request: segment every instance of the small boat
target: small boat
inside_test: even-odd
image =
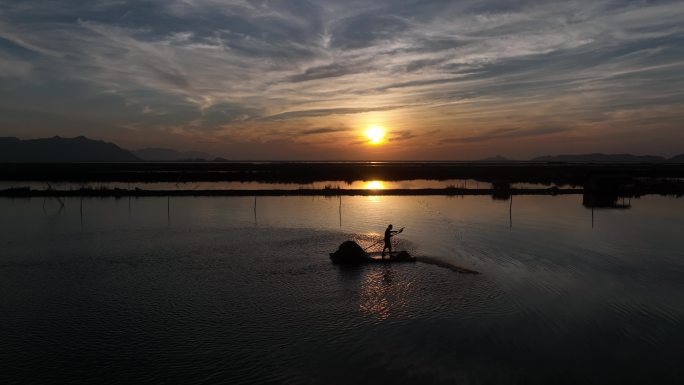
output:
[[[342,264],[382,263],[416,262],[416,258],[412,256],[406,251],[402,251],[394,252],[390,255],[388,255],[383,258],[381,253],[377,252],[373,253],[368,253],[354,241],[345,241],[339,246],[338,250],[333,253],[330,253],[330,257],[333,263]]]

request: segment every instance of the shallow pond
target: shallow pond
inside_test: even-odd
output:
[[[593,211],[582,206],[582,195],[570,196],[515,196],[513,202],[482,196],[452,197],[259,197],[63,199],[64,207],[55,199],[0,199],[0,354],[2,383],[340,383],[465,383],[469,384],[566,383],[682,383],[684,373],[679,364],[684,337],[684,199],[650,196],[631,201],[630,209]],[[404,229],[395,247],[479,271],[482,275],[463,275],[423,263],[345,268],[331,264],[328,255],[345,239],[355,239],[367,246],[375,242],[389,222]]]

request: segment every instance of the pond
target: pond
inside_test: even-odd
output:
[[[480,384],[537,383],[681,383],[680,353],[684,342],[684,200],[653,195],[632,200],[628,210],[592,210],[582,206],[582,195],[561,196],[514,196],[512,203],[483,196],[232,197],[94,198],[56,198],[0,199],[0,355],[3,383],[179,382],[184,383],[457,383]],[[394,247],[478,271],[481,275],[463,275],[437,266],[419,263],[346,268],[331,264],[328,254],[346,239],[354,239],[366,247],[378,240],[388,223],[405,228]]]

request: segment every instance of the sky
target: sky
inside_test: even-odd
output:
[[[319,0],[257,0],[0,0],[0,135],[23,138],[84,136],[110,141],[130,149],[158,147],[201,151],[235,160],[478,160],[499,154],[512,159],[527,159],[539,155],[595,152],[670,155],[684,153],[684,1],[565,1]],[[383,127],[386,137],[376,145],[363,133],[371,126]]]

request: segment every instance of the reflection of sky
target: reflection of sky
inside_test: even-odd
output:
[[[75,367],[52,361],[65,369],[56,375],[78,379],[89,365],[93,343],[105,341],[106,355],[125,357],[133,341],[156,352],[147,364],[170,370],[168,376],[184,376],[191,382],[204,375],[228,383],[239,372],[244,379],[327,383],[331,377],[345,383],[383,382],[448,382],[458,378],[476,378],[475,382],[498,383],[503,378],[532,378],[532,383],[548,383],[548,378],[599,378],[596,383],[614,383],[615,377],[650,378],[678,374],[682,341],[684,249],[682,238],[684,199],[656,196],[641,197],[630,210],[601,210],[594,229],[579,196],[514,197],[514,228],[508,228],[508,203],[474,196],[470,197],[382,197],[373,205],[364,197],[342,197],[343,226],[338,225],[340,199],[319,197],[260,197],[257,202],[258,225],[252,222],[255,201],[250,197],[82,199],[82,222],[79,217],[80,199],[65,198],[62,212],[54,199],[0,199],[0,260],[3,282],[1,313],[18,315],[1,319],[10,351],[23,352],[27,347],[76,351]],[[419,255],[429,255],[483,272],[482,276],[462,275],[425,263],[347,268],[331,264],[327,254],[350,236],[379,237],[388,221],[407,228],[399,237]],[[222,361],[216,361],[215,354],[202,354],[189,365],[168,365],[168,358],[184,360],[189,352],[221,352]],[[111,369],[130,374],[129,360],[115,360]],[[9,366],[26,377],[24,353]],[[616,346],[628,353],[616,355]],[[478,371],[460,372],[462,366]]]
[[[385,196],[355,196],[340,199],[326,197],[259,197],[256,203],[257,227],[328,230],[340,233],[326,248],[334,249],[344,239],[359,235],[367,246],[379,240],[388,223],[406,230],[395,238],[412,254],[437,257],[457,265],[481,271],[496,281],[513,283],[522,280],[553,286],[554,279],[560,282],[601,278],[615,266],[630,274],[655,274],[663,266],[675,273],[684,249],[680,234],[684,219],[679,213],[684,211],[684,199],[648,196],[633,201],[630,210],[596,210],[592,229],[591,210],[582,207],[582,196],[515,196],[512,207],[513,227],[509,228],[509,202],[493,200],[486,196],[446,197]],[[83,224],[79,216],[80,199],[64,198],[65,208],[57,215],[58,202],[48,198],[43,209],[43,199],[0,200],[4,219],[3,240],[30,239],[45,231],[71,232],[76,231],[99,232],[144,229],[162,225],[183,230],[191,224],[223,229],[229,237],[231,227],[254,227],[255,200],[251,197],[186,198],[173,196],[169,201],[155,198],[117,199],[86,198],[82,202]],[[381,275],[364,277],[367,308],[383,313],[383,298],[393,295],[384,285]],[[333,250],[319,250],[324,255]]]
[[[524,335],[542,335],[546,339],[565,334],[556,327],[570,319],[585,327],[587,320],[596,321],[596,314],[615,314],[626,309],[670,312],[680,318],[684,313],[680,300],[683,253],[681,230],[684,226],[684,199],[655,196],[646,196],[634,201],[631,210],[601,210],[595,212],[595,226],[591,226],[591,211],[582,206],[582,196],[516,196],[512,202],[513,227],[509,228],[509,203],[482,196],[451,197],[381,196],[373,197],[355,196],[340,199],[320,197],[258,197],[255,222],[255,200],[251,197],[172,198],[104,199],[86,199],[82,200],[83,218],[80,222],[80,199],[65,198],[63,211],[53,199],[1,199],[3,246],[18,250],[17,245],[32,244],[21,256],[30,260],[37,255],[50,255],[57,239],[62,236],[72,240],[78,234],[110,234],[122,239],[132,237],[141,243],[149,233],[187,234],[188,229],[214,229],[215,237],[231,239],[238,229],[255,229],[268,243],[268,233],[286,231],[288,244],[302,245],[295,258],[308,258],[305,270],[314,275],[338,267],[329,265],[328,255],[343,241],[358,236],[364,239],[364,247],[380,239],[389,222],[406,230],[396,237],[401,246],[417,256],[429,256],[482,272],[482,276],[467,276],[419,263],[415,265],[366,266],[349,274],[359,277],[353,291],[339,294],[352,302],[352,309],[374,323],[406,317],[403,312],[423,308],[418,304],[406,304],[406,298],[417,297],[412,279],[427,279],[406,276],[413,272],[462,284],[466,288],[487,282],[505,293],[498,301],[507,309],[505,314],[488,313],[499,323],[503,317],[509,320],[531,314],[541,323],[508,326]],[[279,259],[280,243],[275,243],[268,254],[253,256],[274,271],[283,272],[263,260]],[[494,300],[485,292],[463,293],[464,301],[475,304]],[[443,302],[443,293],[430,299],[431,306],[447,310],[457,302]],[[225,253],[209,242],[199,246],[199,253]],[[302,276],[287,276],[287,282],[297,282]],[[431,293],[419,293],[423,298]]]
[[[202,151],[232,159],[480,159],[498,154],[520,159],[557,152],[628,152],[670,154],[680,151],[684,54],[682,47],[684,3],[676,1],[552,1],[538,2],[405,0],[349,1],[276,1],[154,0],[146,1],[0,0],[0,79],[6,92],[0,93],[0,124],[3,136],[35,137],[84,135],[114,141],[128,148],[163,147]],[[363,131],[374,124],[388,129],[385,145],[368,147]]]

